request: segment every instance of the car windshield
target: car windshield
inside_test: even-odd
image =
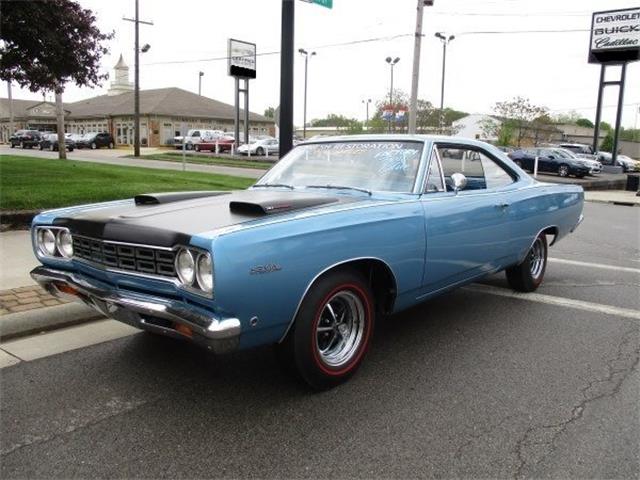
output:
[[[423,147],[422,142],[382,141],[353,141],[298,145],[264,176],[257,185],[285,185],[298,188],[340,188],[408,193],[413,191]]]

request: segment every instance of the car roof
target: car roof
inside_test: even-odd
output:
[[[301,143],[301,145],[307,144],[341,142],[349,143],[350,142],[375,141],[416,141],[426,143],[432,143],[436,142],[447,143],[457,143],[463,145],[480,147],[485,148],[488,146],[491,148],[497,148],[486,142],[459,137],[455,137],[440,135],[408,134],[360,134],[358,135],[352,135],[332,136],[310,139]]]

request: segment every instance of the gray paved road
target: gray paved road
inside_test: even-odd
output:
[[[114,165],[136,166],[141,167],[182,171],[182,163],[153,160],[144,160],[122,157],[130,153],[119,149],[112,150],[106,149],[100,149],[94,150],[82,149],[67,153],[68,158],[77,161],[84,161]],[[237,176],[251,178],[258,178],[264,174],[264,170],[230,167],[213,165],[191,164],[187,164],[186,170],[194,172],[212,173]],[[37,149],[12,149],[6,145],[0,145],[0,155],[16,155],[58,159],[58,152],[41,151]],[[149,152],[142,152],[143,155],[147,153],[154,153],[157,149],[149,149]]]
[[[640,335],[639,319],[463,290],[459,290],[380,323],[372,350],[359,373],[348,383],[327,393],[309,394],[280,373],[268,348],[217,358],[183,344],[142,334],[2,369],[1,446],[1,478],[210,477],[259,478],[382,478],[450,477],[485,478],[639,478],[640,422],[638,410]],[[551,250],[551,257],[638,269],[640,208],[587,204],[585,222],[575,234]],[[639,310],[639,273],[551,261],[541,294]],[[484,282],[499,287],[506,285],[501,275]]]

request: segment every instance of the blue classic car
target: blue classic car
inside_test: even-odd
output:
[[[51,293],[84,302],[106,315],[139,328],[200,344],[217,353],[275,343],[277,355],[282,364],[315,389],[330,388],[351,376],[361,363],[370,344],[376,318],[401,311],[451,289],[504,270],[512,288],[526,293],[537,289],[544,277],[548,246],[574,230],[582,220],[583,192],[580,186],[542,183],[531,178],[501,151],[485,143],[447,137],[392,135],[323,138],[298,145],[248,190],[231,192],[194,192],[143,194],[131,199],[49,211],[36,216],[32,226],[34,251],[43,265],[34,269],[31,276]]]

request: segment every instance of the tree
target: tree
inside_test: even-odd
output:
[[[601,121],[600,124],[600,129],[603,131],[612,131],[613,129],[611,125],[609,123],[605,121]]]
[[[579,118],[576,122],[575,124],[578,126],[588,128],[594,128],[594,123],[590,120],[586,118]]]
[[[602,151],[612,153],[613,151],[613,133],[610,129],[607,133],[600,146],[600,151]]]
[[[0,80],[13,82],[33,92],[51,91],[55,93],[57,110],[59,158],[67,158],[64,147],[64,123],[62,103],[62,94],[66,83],[72,82],[79,86],[92,87],[98,86],[109,75],[100,73],[100,60],[109,51],[104,45],[105,41],[113,38],[113,33],[103,35],[96,25],[96,19],[91,10],[84,9],[73,0],[36,0],[30,1],[0,1]]]
[[[494,112],[500,117],[511,120],[513,123],[516,139],[517,146],[520,147],[522,141],[532,126],[533,121],[540,118],[548,119],[548,111],[546,107],[533,105],[528,98],[517,96],[510,100],[495,103]],[[535,133],[542,123],[540,122],[536,127],[534,124],[534,138],[538,139]]]
[[[264,112],[264,116],[268,118],[275,118],[275,111],[274,107],[267,107]]]
[[[557,114],[554,118],[554,122],[560,124],[574,125],[578,125],[578,120],[580,120],[580,115],[574,110]]]

